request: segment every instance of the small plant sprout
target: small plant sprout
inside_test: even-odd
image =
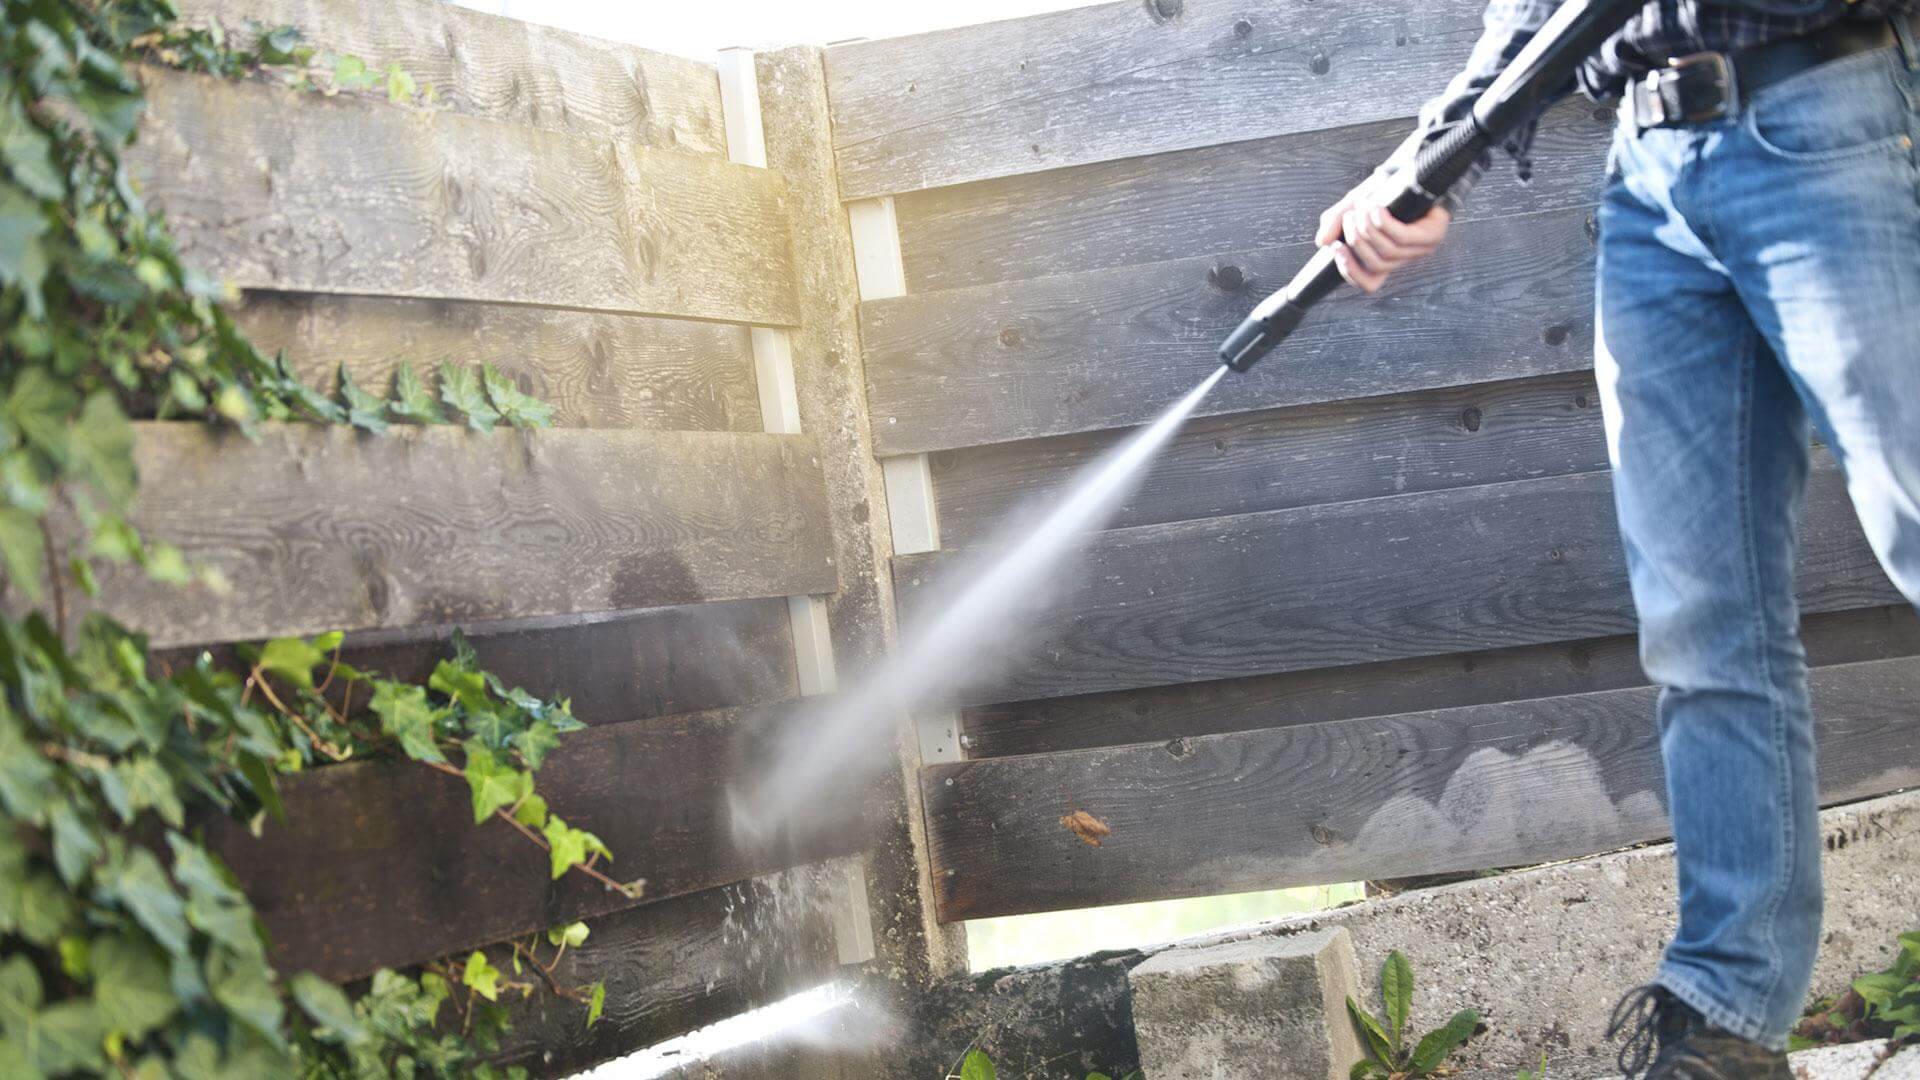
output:
[[[1537,1070],[1521,1069],[1517,1075],[1516,1080],[1546,1080],[1547,1074],[1547,1058],[1546,1053],[1543,1049]]]
[[[1349,996],[1347,1007],[1369,1057],[1352,1068],[1349,1080],[1376,1078],[1395,1080],[1448,1076],[1454,1071],[1445,1064],[1448,1056],[1480,1029],[1480,1018],[1476,1009],[1461,1010],[1440,1028],[1428,1033],[1408,1050],[1408,1021],[1412,997],[1413,981],[1410,963],[1398,950],[1390,952],[1381,973],[1381,989],[1386,1021],[1377,1018]]]

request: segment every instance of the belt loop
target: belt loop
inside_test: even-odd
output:
[[[1917,16],[1910,14],[1900,14],[1891,18],[1902,56],[1910,72],[1920,72],[1920,44],[1916,44],[1915,24]]]

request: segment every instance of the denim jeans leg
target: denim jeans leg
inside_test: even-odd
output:
[[[1596,369],[1605,410],[1619,519],[1640,626],[1643,665],[1661,689],[1658,718],[1679,867],[1680,920],[1657,979],[1717,1026],[1777,1048],[1799,1009],[1818,931],[1820,896],[1812,727],[1792,584],[1797,522],[1807,469],[1807,419],[1793,386],[1750,317],[1709,243],[1690,226],[1685,204],[1697,187],[1702,147],[1720,135],[1678,129],[1620,137],[1601,215]]]

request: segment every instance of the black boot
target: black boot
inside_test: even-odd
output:
[[[1608,1032],[1609,1039],[1625,1037],[1618,1063],[1627,1080],[1794,1080],[1784,1053],[1766,1048],[1709,1024],[1698,1012],[1657,984],[1649,984],[1626,994],[1615,1008]]]

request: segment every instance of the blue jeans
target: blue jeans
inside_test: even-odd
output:
[[[1600,217],[1597,367],[1645,670],[1661,688],[1658,716],[1679,869],[1680,920],[1657,980],[1716,1026],[1778,1048],[1805,1003],[1822,911],[1814,740],[1792,577],[1812,424],[1840,463],[1866,535],[1894,584],[1920,604],[1920,157],[1920,77],[1905,46],[1834,61],[1761,90],[1738,116],[1692,127],[1616,133]]]

